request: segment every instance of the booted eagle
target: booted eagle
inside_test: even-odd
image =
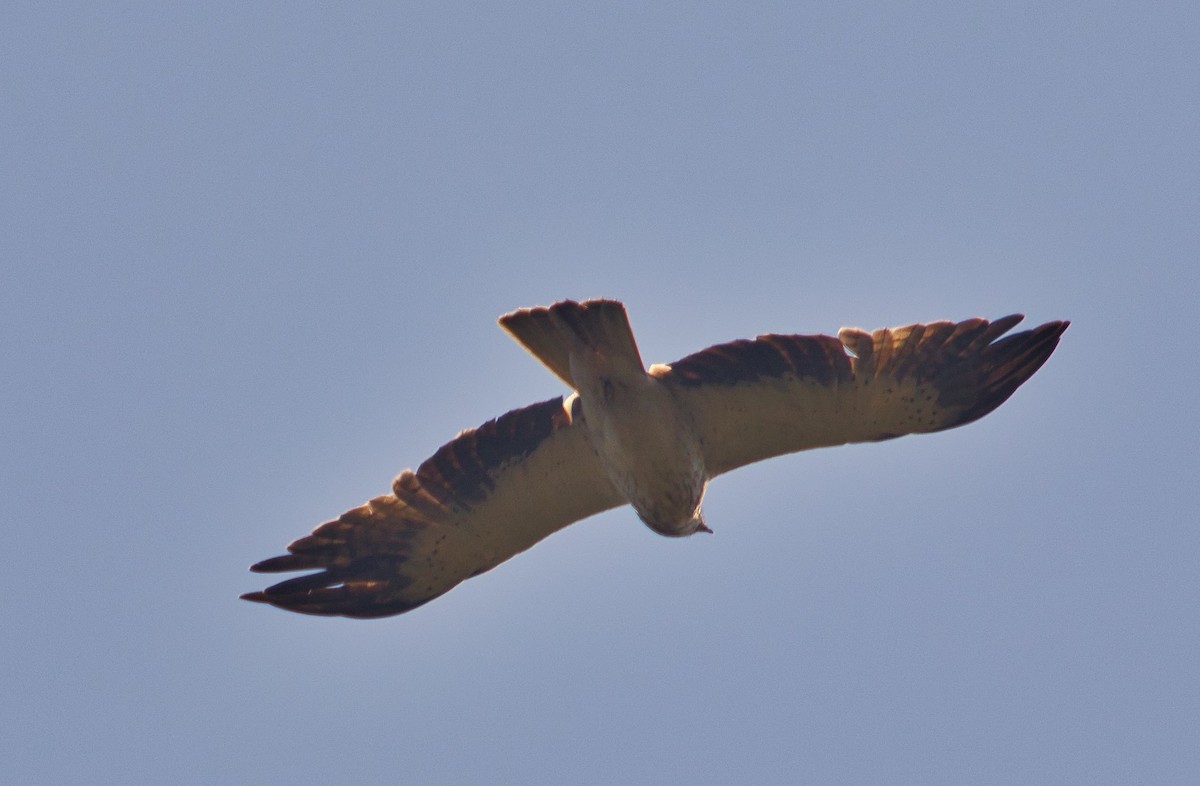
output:
[[[710,347],[672,363],[644,367],[622,302],[599,299],[517,310],[500,318],[500,325],[575,392],[509,412],[455,437],[413,471],[405,470],[393,481],[392,492],[350,510],[287,546],[289,553],[253,564],[254,573],[313,571],[241,597],[300,613],[370,618],[401,614],[440,596],[468,578],[481,574],[577,520],[628,503],[653,531],[673,538],[707,530],[700,505],[709,479],[747,464],[795,451],[944,430],[975,421],[999,406],[1048,359],[1069,323],[1062,320],[1004,337],[1023,317],[934,322],[868,332],[844,327],[836,336],[771,334]]]

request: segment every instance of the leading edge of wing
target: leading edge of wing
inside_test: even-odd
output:
[[[472,576],[484,572],[568,524],[622,502],[595,457],[585,433],[559,397],[512,411],[465,432],[441,447],[414,472],[405,470],[394,481],[392,494],[378,497],[320,526],[288,546],[288,554],[258,562],[250,570],[265,573],[311,570],[319,571],[283,581],[259,592],[246,593],[242,598],[308,614],[371,618],[398,614],[418,607]]]

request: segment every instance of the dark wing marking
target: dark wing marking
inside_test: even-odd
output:
[[[844,328],[837,338],[821,335],[771,335],[714,346],[663,367],[655,367],[651,372],[676,389],[679,400],[691,411],[700,433],[710,476],[777,455],[813,448],[942,430],[974,421],[999,406],[1048,359],[1069,322],[1050,322],[1035,329],[1000,338],[1023,318],[1017,314],[991,322],[982,319],[912,325],[869,332]]]
[[[821,335],[804,336],[796,335],[787,336],[771,334],[752,340],[743,339],[707,348],[670,364],[670,379],[684,387],[715,385],[735,385],[788,376],[812,380],[826,386],[852,381],[853,373],[850,362],[840,341],[832,337]]]
[[[561,397],[510,412],[460,435],[440,449],[414,472],[406,470],[394,480],[392,494],[373,499],[288,545],[289,554],[258,562],[250,570],[267,573],[314,569],[319,572],[282,581],[262,591],[245,594],[243,598],[302,613],[367,618],[398,614],[422,605],[470,577],[482,573],[574,521],[623,503],[598,461],[581,421],[578,406],[566,410]]]

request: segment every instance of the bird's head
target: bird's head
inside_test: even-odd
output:
[[[676,521],[665,521],[638,513],[639,516],[647,526],[658,534],[669,537],[685,537],[701,532],[710,533],[714,532],[706,525],[701,509],[697,507],[691,517],[680,522]]]

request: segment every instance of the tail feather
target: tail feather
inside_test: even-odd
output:
[[[596,299],[579,302],[565,300],[548,307],[523,308],[500,317],[499,323],[516,340],[574,390],[578,387],[572,379],[570,360],[571,353],[590,349],[603,352],[610,362],[622,363],[642,372],[644,368],[623,304],[615,300]]]

